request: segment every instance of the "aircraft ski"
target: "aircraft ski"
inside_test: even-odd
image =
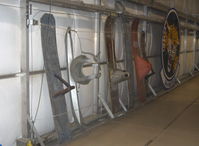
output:
[[[58,135],[58,139],[60,143],[67,140],[71,139],[71,131],[68,119],[67,112],[66,103],[64,94],[74,89],[74,86],[70,86],[61,76],[60,64],[59,63],[57,48],[56,36],[56,32],[55,27],[56,27],[55,20],[54,16],[51,14],[47,14],[47,13],[42,16],[40,20],[41,24],[41,39],[42,47],[44,62],[45,69],[47,80],[48,85],[49,93],[52,109],[55,126],[56,131]],[[64,89],[63,88],[63,84],[68,88]]]
[[[146,86],[145,79],[150,76],[152,75],[148,73],[151,71],[152,71],[152,66],[148,60],[147,59],[145,49],[145,33],[143,32],[141,32],[140,47],[139,46],[138,37],[138,33],[139,19],[135,19],[132,24],[132,30],[131,28],[132,34],[132,55],[134,58],[136,74],[137,90],[137,95],[141,102],[143,102],[145,101],[146,93]],[[141,51],[142,53],[142,54],[140,53]]]
[[[73,116],[76,121],[77,119],[77,121],[81,126],[82,122],[82,115],[80,110],[79,99],[77,88],[77,83],[73,80],[71,72],[69,69],[73,59],[74,59],[73,44],[71,32],[71,28],[69,27],[66,32],[65,37],[65,44],[66,60],[66,64],[68,68],[67,71],[67,79],[71,85],[75,86],[76,88],[77,89],[73,90],[69,93],[71,98],[72,104],[71,102],[73,109]]]
[[[107,17],[105,24],[105,39],[107,55],[108,63],[109,80],[110,86],[110,91],[111,105],[111,109],[113,113],[115,113],[119,112],[121,107],[120,105],[119,92],[118,88],[118,84],[123,81],[128,80],[129,76],[129,73],[123,70],[118,69],[117,66],[117,62],[115,52],[115,42],[114,29],[115,19],[118,17],[112,16],[111,15]]]

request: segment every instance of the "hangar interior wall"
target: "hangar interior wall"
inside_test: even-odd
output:
[[[96,34],[98,33],[96,30],[96,13],[86,12],[51,6],[35,3],[31,3],[32,7],[32,14],[30,15],[30,19],[40,20],[41,16],[50,9],[54,15],[56,20],[56,33],[59,57],[61,67],[66,67],[64,36],[67,28],[70,27],[78,32],[78,35],[73,33],[75,57],[81,53],[80,47],[85,51],[93,53],[96,51]],[[0,5],[0,49],[1,51],[0,56],[1,60],[0,67],[0,75],[16,74],[21,72],[21,60],[25,58],[21,54],[25,39],[23,38],[24,30],[24,23],[21,18],[25,8],[20,4],[21,0],[1,0]],[[22,89],[21,87],[23,83],[20,79],[21,75],[15,77],[0,79],[0,91],[1,95],[0,108],[0,113],[1,117],[0,124],[0,144],[7,146],[11,146],[15,145],[15,140],[22,136],[21,111],[22,101]],[[38,74],[30,75],[30,115],[34,119],[37,109],[39,98],[41,98],[38,114],[36,118],[35,125],[39,133],[42,134],[52,131],[54,127],[52,112],[48,93],[48,89],[45,74],[39,72]],[[195,64],[199,65],[199,53],[191,51],[194,50],[199,49],[199,42],[194,35],[194,31],[188,31],[186,36],[185,30],[182,29],[181,34],[181,52],[190,51],[189,53],[180,53],[180,65],[179,76],[183,76],[190,73],[193,69]],[[41,45],[40,24],[38,25],[31,25],[29,33],[29,68],[30,72],[38,71],[44,69],[42,50]],[[96,106],[97,100],[94,96],[94,83],[93,81],[88,85],[79,87],[80,103],[81,110],[85,118],[96,114]],[[161,68],[161,61],[160,54],[162,25],[153,23],[152,26],[152,30],[154,35],[152,41],[152,46],[150,50],[146,50],[148,54],[155,57],[150,59],[154,67],[155,72],[159,72]],[[99,81],[100,83],[99,93],[106,101],[108,96],[107,77],[107,65],[102,65],[102,76]],[[101,23],[100,40],[100,61],[106,61],[105,45],[104,40],[104,25],[106,16],[102,15],[100,23]],[[128,104],[127,83],[122,83],[120,90],[120,94],[124,103]],[[133,4],[128,4],[126,9],[140,14],[144,14],[144,7]],[[152,77],[151,84],[158,91],[161,84],[160,76],[157,74]],[[101,2],[110,7],[114,7],[114,0],[106,0]],[[123,49],[123,42],[118,36],[117,41],[117,48],[121,50]],[[166,16],[151,10],[148,15],[156,15],[163,18]],[[176,0],[175,7],[181,9],[183,3],[179,0]],[[124,58],[124,55],[118,51],[116,55],[119,60]],[[73,120],[70,112],[70,106],[67,101],[70,120]],[[85,2],[95,4],[96,0],[85,0]],[[85,72],[88,73],[92,72],[92,68],[86,68]],[[118,63],[119,68],[124,68],[124,63]],[[171,6],[171,3],[167,4],[164,0],[160,2]],[[192,9],[188,10],[196,12],[198,8]],[[66,75],[64,70],[62,74],[65,79]],[[118,28],[118,34],[121,32]],[[66,102],[68,99],[66,95]]]

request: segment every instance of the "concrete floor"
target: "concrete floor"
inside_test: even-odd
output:
[[[129,113],[129,114],[122,118],[113,120],[101,126],[94,129],[82,136],[71,142],[68,146],[199,146],[199,77],[196,77],[171,92],[167,94],[139,109],[134,112]]]

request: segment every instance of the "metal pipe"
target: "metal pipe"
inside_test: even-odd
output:
[[[117,13],[115,9],[110,8],[102,6],[90,4],[86,4],[82,2],[76,2],[68,0],[63,2],[61,1],[52,1],[52,3],[48,0],[29,0],[32,2],[40,3],[42,4],[51,5],[59,7],[73,9],[85,11],[90,12],[100,12],[102,14],[116,14],[117,16]],[[149,21],[157,22],[159,23],[163,23],[164,19],[159,18],[147,17],[143,15],[138,15],[135,13],[124,12],[124,14],[123,15],[130,18],[138,18],[143,19]]]
[[[24,76],[21,77],[22,101],[22,124],[22,136],[28,138],[26,137],[30,137],[30,126],[28,123],[28,119],[30,115],[30,111],[29,106],[30,108],[29,102],[30,98],[29,97],[29,23],[28,25],[29,19],[29,15],[30,11],[29,6],[29,0],[23,0],[25,1],[20,1],[20,4],[21,6],[27,8],[25,9],[21,9],[21,16],[22,28],[21,26],[22,32],[22,43],[21,60],[21,72],[23,72]],[[13,73],[10,77],[13,77],[14,74]],[[10,76],[3,76],[6,78],[9,77]],[[17,74],[14,75],[17,76]]]
[[[3,79],[7,79],[11,78],[20,77],[24,76],[26,74],[23,72],[17,72],[19,73],[14,73],[2,75],[0,75],[0,80]],[[41,74],[46,72],[44,71],[46,70],[38,70],[36,71],[30,71],[29,74],[30,76],[35,75]],[[199,49],[194,50],[196,51],[193,50],[181,51],[180,54],[190,53],[195,52],[199,52]],[[145,56],[148,58],[156,58],[161,56],[161,54],[159,54],[155,55]],[[83,66],[85,67],[90,67],[95,63],[90,63],[92,64],[87,64]],[[103,65],[107,65],[107,62],[105,61],[101,62],[98,64]],[[61,68],[61,71],[63,71],[67,69],[68,68],[65,67]],[[124,60],[118,60],[117,63],[125,62],[124,61]]]
[[[7,79],[11,78],[20,77],[24,76],[26,74],[23,72],[17,72],[19,73],[14,73],[2,75],[0,75],[0,80],[3,79]],[[30,76],[35,75],[41,74],[46,72],[44,71],[46,70],[38,70],[36,71],[30,71],[29,74]],[[182,54],[196,52],[198,52],[199,50],[199,49],[197,49],[194,51],[195,50],[181,51],[180,54]],[[161,54],[159,54],[155,55],[145,56],[148,58],[156,58],[161,56]],[[98,63],[101,65],[107,65],[107,62],[105,61]],[[87,64],[83,66],[85,67],[90,67],[95,63],[90,63],[92,64]],[[67,69],[68,68],[65,67],[61,68],[61,71],[63,71]],[[117,63],[125,62],[124,61],[124,60],[118,60]]]
[[[149,8],[153,9],[167,13],[170,8],[171,7],[169,7],[158,2],[153,1],[151,2],[152,1],[140,0],[126,0],[129,2],[138,4],[143,5],[145,5]],[[199,19],[195,17],[192,17],[194,16],[187,14],[189,13],[185,13],[185,11],[177,10],[178,12],[179,17],[184,19],[188,19],[187,18],[191,21],[199,23]]]
[[[90,4],[86,4],[82,2],[76,2],[68,0],[66,1],[54,1],[50,2],[49,0],[29,0],[32,2],[40,3],[48,5],[51,5],[64,8],[75,9],[90,12],[99,12],[103,14],[116,14],[117,16],[117,13],[115,9],[112,9],[107,7],[96,5]],[[159,18],[152,16],[139,15],[135,13],[131,12],[129,12],[125,11],[123,15],[131,19],[133,18],[137,18],[148,21],[157,23],[161,23],[161,25],[164,21],[164,18]],[[184,23],[180,23],[181,27],[193,30],[199,30],[199,27],[191,24],[188,25]]]
[[[25,76],[25,72],[17,72],[19,73],[14,73],[2,75],[0,75],[0,80],[3,79],[13,78],[17,77],[21,77]],[[36,75],[40,74],[45,73],[45,70],[39,70],[35,71],[31,71],[29,72],[29,76]],[[94,63],[90,64],[87,64],[83,66],[85,67],[91,67]],[[105,65],[108,63],[105,61],[103,62],[98,63],[101,65]],[[63,71],[67,69],[68,68],[64,67],[59,70]],[[118,60],[117,63],[125,62],[124,61],[124,60]]]
[[[96,56],[99,55],[98,57],[99,57],[98,59],[100,60],[100,36],[101,32],[100,34],[101,30],[101,14],[98,12],[96,12],[95,15],[96,19],[95,20],[95,35],[94,39],[95,43],[94,41],[95,46],[94,49],[95,47],[94,53]],[[94,99],[93,104],[93,112],[96,113],[98,112],[99,100],[98,101],[99,91],[99,78],[95,78],[97,79],[94,79],[94,84],[93,95]],[[99,72],[99,68],[96,66],[94,66],[94,73],[98,73]],[[96,5],[102,6],[101,5],[101,0],[96,0]]]

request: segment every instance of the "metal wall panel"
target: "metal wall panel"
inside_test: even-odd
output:
[[[17,143],[15,143],[16,138],[17,138],[21,137],[22,133],[21,132],[22,125],[21,124],[21,94],[20,79],[18,78],[10,78],[12,79],[8,79],[0,80],[0,91],[1,95],[0,108],[0,113],[1,117],[0,124],[0,144],[7,146],[13,146]]]
[[[22,45],[21,34],[21,29],[20,8],[20,4],[19,0],[0,0],[0,33],[1,31],[0,40],[0,52],[1,50],[0,56],[1,60],[0,67],[0,75],[11,74],[20,72],[20,59],[21,61],[20,54]],[[21,85],[20,78],[12,78],[8,79],[0,79],[0,91],[1,95],[0,104],[0,113],[1,117],[0,124],[0,144],[4,145],[13,146],[17,143],[15,143],[16,138],[22,137],[21,110],[22,103],[21,98]]]
[[[10,0],[9,5],[4,5],[4,3],[2,2],[0,2],[0,27],[1,25],[0,30],[1,33],[0,38],[0,49],[1,53],[0,56],[1,60],[5,63],[1,63],[0,66],[0,75],[5,74],[7,74],[16,73],[20,71],[20,53],[21,43],[21,39],[20,34],[21,36],[20,23],[20,6],[16,4],[16,2],[13,3],[13,6]]]
[[[150,52],[149,56],[156,56],[152,58],[150,58],[150,60],[151,62],[155,73],[156,74],[151,77],[151,83],[152,87],[157,88],[158,90],[162,88],[162,81],[160,76],[160,72],[162,68],[161,59],[161,51],[162,35],[163,25],[153,23],[151,24],[152,26],[152,43],[151,54]]]

